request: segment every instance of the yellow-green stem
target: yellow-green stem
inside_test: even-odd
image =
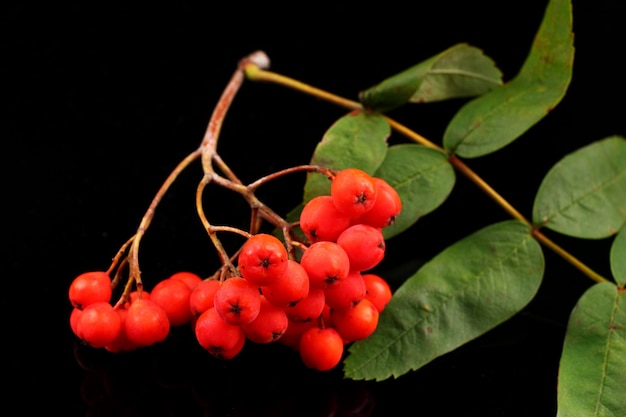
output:
[[[560,256],[594,281],[599,282],[604,282],[608,280],[599,274],[542,234],[539,230],[533,227],[532,223],[528,220],[499,194],[455,155],[449,155],[449,161],[457,170],[467,177],[508,213],[512,217],[523,222],[533,229],[533,237]],[[282,75],[262,69],[252,63],[244,66],[245,75],[250,80],[258,82],[271,82],[312,96],[351,110],[363,109],[361,103],[347,99]],[[422,145],[440,150],[445,153],[444,149],[391,118],[384,116],[391,127],[397,132]]]

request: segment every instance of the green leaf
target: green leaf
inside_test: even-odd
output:
[[[485,333],[522,310],[535,295],[541,283],[544,269],[544,259],[540,245],[531,235],[531,228],[515,219],[491,225],[478,231],[447,248],[423,266],[398,289],[385,309],[381,313],[377,330],[368,338],[352,344],[344,364],[344,373],[347,378],[381,380],[391,377],[398,377],[412,370],[416,370],[442,355]]]
[[[626,139],[613,136],[593,143],[567,155],[551,168],[543,180],[538,190],[533,207],[533,221],[538,227],[543,226],[561,233],[575,237],[593,239],[604,238],[615,234],[623,226],[626,219]]]
[[[390,126],[382,115],[363,111],[354,111],[338,119],[326,132],[324,136],[315,149],[310,164],[333,169],[342,169],[350,167],[358,168],[371,174],[377,169],[385,158],[388,146],[387,141],[390,134]],[[316,196],[330,194],[330,181],[323,175],[311,172],[307,177],[304,188],[304,198],[305,202]]]
[[[455,183],[455,171],[449,162],[446,154],[438,150],[420,145],[414,144],[400,144],[389,147],[386,157],[374,175],[385,180],[397,190],[403,203],[402,211],[396,219],[395,224],[382,229],[386,239],[393,237],[410,227],[421,217],[435,209],[447,199]]]
[[[360,93],[360,98],[364,107],[381,111],[387,111],[400,106],[408,102],[418,103],[439,101],[454,98],[470,97],[482,94],[502,84],[502,74],[489,57],[485,56],[481,50],[465,43],[461,43],[454,46]]]
[[[529,54],[518,75],[511,81],[469,102],[453,117],[444,134],[443,143],[446,150],[462,157],[472,158],[482,156],[500,149],[515,140],[540,120],[561,101],[571,81],[574,52],[572,28],[572,13],[570,0],[551,0],[549,3]]]
[[[610,254],[610,265],[612,274],[616,282],[623,287],[626,286],[626,227],[623,227],[619,233],[616,236],[611,247]]]
[[[626,416],[626,403],[625,399],[626,373],[626,293],[611,283],[600,283],[594,285],[583,294],[570,316],[559,367],[558,392],[558,417],[619,417]]]

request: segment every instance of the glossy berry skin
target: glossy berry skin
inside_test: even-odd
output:
[[[231,277],[222,282],[214,296],[214,306],[217,312],[223,320],[232,325],[240,325],[247,324],[253,321],[259,313],[261,305],[261,295],[258,288],[245,279],[240,277]]]
[[[218,312],[214,308],[210,308],[201,314],[198,318],[195,325],[195,333],[198,343],[211,354],[216,357],[222,359],[230,359],[237,355],[243,348],[245,340],[245,334],[240,326],[227,323],[220,316]]]
[[[186,271],[182,271],[172,274],[168,279],[173,279],[180,280],[184,282],[192,289],[200,283],[203,279],[198,275],[194,273]]]
[[[375,331],[378,324],[379,312],[375,305],[371,301],[364,299],[355,306],[351,308],[343,309],[336,309],[331,311],[331,319],[334,327],[344,339],[350,342],[362,340],[370,336]]]
[[[354,168],[347,168],[338,172],[332,180],[330,194],[337,209],[342,212],[354,218],[362,215],[373,207],[377,197],[377,190],[374,178],[362,170]]]
[[[250,282],[257,286],[269,285],[279,276],[284,273],[287,268],[287,263],[288,255],[285,247],[279,239],[274,236],[269,234],[259,233],[249,238],[242,247],[238,259],[238,265],[241,275]]]
[[[332,308],[344,309],[345,308],[350,308],[356,305],[364,299],[366,295],[366,286],[361,274],[361,272],[352,270],[344,280],[334,285],[324,289],[325,297],[325,303]]]
[[[366,288],[366,293],[365,297],[375,305],[379,312],[382,312],[391,299],[392,297],[392,291],[386,280],[378,275],[370,273],[367,273],[362,275]]]
[[[69,299],[73,307],[82,309],[91,304],[97,302],[110,302],[112,294],[111,279],[107,273],[103,271],[92,271],[81,274],[75,278],[70,285],[69,292]]]
[[[356,224],[345,230],[337,239],[337,244],[343,248],[348,256],[351,270],[366,271],[371,269],[380,263],[384,257],[386,245],[382,231],[378,228],[364,224]]]
[[[300,215],[299,221],[299,225],[302,231],[311,243],[322,241],[335,241],[341,232],[351,225],[351,217],[348,215],[338,210],[333,201],[332,197],[328,195],[323,195],[315,197],[306,203]]]
[[[138,347],[145,347],[164,341],[168,335],[170,330],[169,320],[165,310],[151,300],[142,298],[136,300],[129,305],[126,317],[124,327],[129,340]]]
[[[325,241],[321,241],[312,244],[303,254],[300,260],[300,264],[304,267],[309,277],[309,281],[310,287],[323,289],[344,279],[351,268],[350,261],[347,253],[341,246],[334,242]]]
[[[323,328],[315,327],[311,327],[303,332],[300,337],[299,346],[299,351],[302,360],[306,367],[321,371],[326,371],[332,369],[340,363],[343,354],[344,346],[344,342],[341,336],[334,328],[328,327]]]
[[[261,298],[261,308],[259,313],[255,320],[250,323],[241,326],[244,333],[247,338],[255,343],[264,344],[273,342],[281,338],[288,326],[288,318],[283,308],[278,307],[270,302],[263,296]]]
[[[180,326],[189,322],[192,316],[191,310],[189,305],[190,295],[192,290],[184,280],[172,278],[168,278],[156,284],[150,293],[150,300],[164,309],[167,314],[171,327]]]
[[[107,350],[112,353],[131,351],[135,350],[137,347],[134,343],[129,340],[125,330],[125,322],[128,311],[126,308],[118,308],[114,310],[116,311],[120,317],[121,323],[121,329],[118,335],[115,340],[103,347]]]
[[[364,223],[379,228],[383,228],[394,224],[397,216],[401,213],[402,207],[402,201],[397,191],[383,179],[374,177],[374,181],[377,188],[377,197],[375,202],[371,209],[358,217],[358,223]]]
[[[191,292],[189,302],[192,316],[198,317],[201,313],[214,306],[214,296],[220,285],[220,280],[205,280],[198,284]]]
[[[121,329],[121,322],[120,317],[110,304],[106,302],[96,302],[90,304],[82,310],[82,312],[78,318],[76,325],[76,333],[84,342],[95,348],[102,348],[116,339]]]
[[[290,320],[302,322],[315,320],[321,315],[325,305],[325,295],[323,289],[315,288],[310,288],[308,296],[303,299],[294,306],[287,307],[284,310]]]
[[[294,306],[309,294],[309,278],[307,272],[301,264],[289,258],[287,270],[270,285],[261,287],[261,292],[269,302],[279,307],[285,307]]]

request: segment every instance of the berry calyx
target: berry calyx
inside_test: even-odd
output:
[[[238,326],[252,322],[258,316],[261,306],[261,295],[258,288],[245,279],[240,277],[231,277],[223,282],[214,294],[214,306],[217,312],[223,320],[232,325]]]
[[[287,262],[288,256],[286,248],[280,240],[274,236],[269,234],[259,233],[249,238],[242,247],[238,259],[238,265],[241,275],[250,282],[257,286],[269,285],[279,276],[284,273],[287,268]]]
[[[303,254],[300,260],[300,264],[304,267],[309,277],[310,286],[316,288],[325,288],[345,278],[351,268],[349,256],[341,246],[334,242],[325,241],[321,241],[312,244]]]
[[[211,354],[216,357],[222,359],[230,359],[237,355],[242,349],[245,341],[245,335],[241,327],[237,325],[230,324],[223,320],[215,308],[210,308],[201,314],[196,321],[195,330],[196,337],[200,345]]]
[[[374,177],[374,181],[376,185],[377,193],[377,198],[371,209],[359,216],[357,222],[367,224],[379,228],[383,228],[394,224],[396,218],[400,213],[402,209],[402,201],[397,191],[389,184],[384,180],[380,178]]]
[[[377,188],[373,177],[362,170],[355,168],[349,168],[339,171],[332,180],[330,194],[337,209],[349,216],[355,218],[370,210],[373,206],[377,198]]]

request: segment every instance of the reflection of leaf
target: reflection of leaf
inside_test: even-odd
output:
[[[624,391],[626,384],[626,294],[611,283],[599,283],[587,290],[579,300],[570,317],[559,367],[558,390],[558,417],[575,417],[582,416],[611,417],[626,416],[626,401],[624,401]]]
[[[491,59],[483,54],[481,50],[462,42],[406,70],[387,79],[375,86],[361,92],[360,97],[364,107],[384,111],[400,106],[408,102],[418,103],[439,101],[454,98],[468,97],[480,95],[497,86],[502,84],[502,74]]]
[[[623,227],[615,238],[610,251],[610,265],[613,277],[618,284],[622,286],[626,286],[626,227]]]
[[[467,103],[452,119],[444,134],[444,146],[446,150],[467,158],[478,157],[495,151],[511,143],[541,119],[561,101],[569,85],[571,78],[574,53],[572,27],[572,14],[570,0],[551,0],[549,3],[529,54],[518,75],[511,81]]]
[[[614,136],[590,144],[566,156],[553,166],[542,181],[535,199],[533,210],[533,222],[564,234],[581,238],[604,238],[615,234],[626,222],[626,139]]]
[[[386,158],[374,174],[376,176],[384,179],[398,191],[403,204],[402,212],[396,219],[395,224],[382,229],[386,239],[398,234],[412,225],[421,217],[438,207],[448,197],[455,183],[455,172],[444,153],[435,149],[415,144],[400,144],[389,147]]]
[[[483,334],[519,312],[535,295],[543,278],[544,264],[543,253],[537,241],[530,234],[530,227],[514,219],[489,226],[467,237],[447,248],[429,262],[425,264],[397,290],[388,305],[381,313],[377,330],[368,338],[355,343],[349,349],[349,355],[345,361],[344,373],[348,378],[381,380],[391,377],[397,377],[411,370],[415,370],[444,354]]]
[[[354,111],[340,118],[327,130],[322,140],[318,143],[311,160],[311,164],[333,169],[341,169],[351,167],[358,168],[371,174],[378,168],[384,159],[387,152],[387,139],[390,134],[390,128],[386,120],[379,114]],[[308,175],[304,188],[304,201],[308,201],[315,196],[329,194],[330,190],[330,183],[325,176],[313,173]]]

